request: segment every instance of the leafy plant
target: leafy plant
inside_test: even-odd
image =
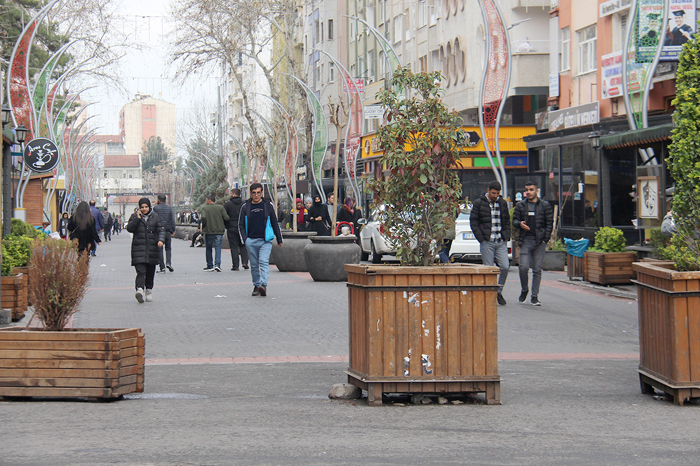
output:
[[[567,249],[561,239],[557,239],[555,240],[551,239],[547,244],[547,248],[548,250],[557,251],[566,251]]]
[[[22,267],[27,266],[31,256],[31,250],[34,238],[26,236],[6,236],[2,242],[2,276],[7,276],[11,275],[13,267]]]
[[[595,237],[594,248],[589,249],[593,251],[604,252],[625,252],[626,241],[622,230],[610,227],[604,227],[596,232]]]
[[[696,36],[682,47],[676,77],[676,97],[673,102],[676,109],[673,117],[676,126],[672,132],[672,143],[669,147],[669,155],[667,164],[676,185],[672,205],[676,226],[679,232],[673,238],[669,246],[662,252],[662,256],[673,260],[677,270],[700,270],[698,237],[700,238],[700,171],[700,39]]]
[[[368,186],[375,194],[376,203],[387,206],[381,216],[391,242],[397,246],[397,257],[402,265],[431,265],[449,229],[454,227],[461,194],[461,185],[458,177],[453,170],[460,152],[459,146],[464,136],[460,126],[461,120],[455,112],[450,112],[440,98],[444,91],[438,84],[442,78],[440,72],[414,74],[406,67],[393,73],[390,89],[378,93],[378,97],[385,109],[386,122],[379,129],[377,135],[380,147],[383,151],[381,162],[390,172],[390,178],[384,179],[368,180]]]
[[[63,330],[69,321],[70,317],[78,310],[78,306],[88,289],[89,263],[89,254],[79,254],[76,245],[69,241],[47,238],[34,241],[29,269],[32,279],[29,285],[29,296],[34,305],[34,311],[46,330],[55,331]]]
[[[33,238],[37,236],[37,230],[27,223],[21,220],[22,219],[12,218],[11,221],[11,236],[28,236]]]
[[[650,232],[650,243],[653,250],[653,256],[661,259],[663,249],[668,246],[670,242],[670,238],[662,234],[660,229],[652,229]]]

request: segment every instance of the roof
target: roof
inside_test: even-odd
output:
[[[140,168],[139,155],[104,155],[104,168]]]
[[[96,135],[91,139],[96,143],[119,143],[123,144],[123,140],[122,135]]]
[[[672,124],[666,124],[657,126],[612,135],[600,136],[600,143],[601,147],[612,149],[624,147],[634,146],[667,140],[671,137]]]

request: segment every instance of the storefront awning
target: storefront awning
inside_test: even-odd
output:
[[[600,144],[601,148],[614,149],[618,148],[634,146],[667,140],[669,141],[673,124],[666,124],[653,127],[604,136],[600,136]]]

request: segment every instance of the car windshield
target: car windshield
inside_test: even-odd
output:
[[[462,208],[459,214],[457,219],[458,221],[463,220],[461,221],[469,220],[470,218],[471,206],[462,206]]]

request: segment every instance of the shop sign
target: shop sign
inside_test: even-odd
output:
[[[49,139],[43,138],[35,138],[25,145],[23,154],[24,162],[29,169],[38,173],[45,173],[53,170],[58,163],[59,159],[59,152],[55,143]]]
[[[384,114],[384,108],[380,105],[369,105],[363,107],[364,115],[364,119],[381,119]]]
[[[594,124],[599,122],[599,106],[598,102],[591,103],[550,112],[549,121],[549,131],[553,131]]]
[[[632,5],[632,0],[611,0],[604,2],[599,5],[599,16],[600,18],[611,15],[618,12],[628,9]]]

